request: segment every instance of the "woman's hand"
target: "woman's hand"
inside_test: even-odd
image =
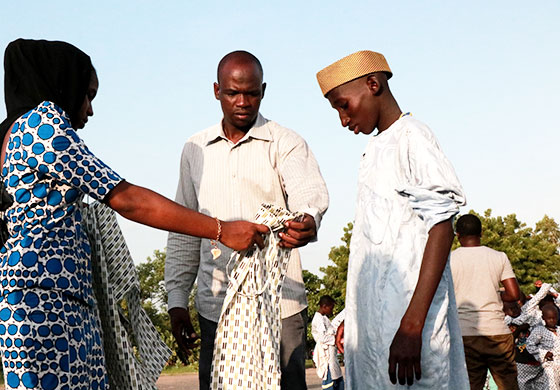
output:
[[[263,234],[268,234],[270,231],[266,225],[255,224],[250,222],[242,221],[225,222],[221,221],[222,231],[220,242],[229,247],[235,250],[245,250],[250,248],[256,244],[260,249],[264,248],[264,243]]]
[[[422,336],[422,325],[414,324],[409,324],[404,318],[394,338],[390,347],[389,362],[389,375],[390,379],[393,384],[397,384],[397,376],[400,385],[404,385],[405,381],[409,386],[413,384],[415,375],[417,381],[421,379],[421,358]]]

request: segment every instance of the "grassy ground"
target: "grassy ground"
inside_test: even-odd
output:
[[[198,372],[198,368],[192,365],[188,365],[190,366],[173,366],[165,367],[163,371],[162,370],[162,375],[178,375],[188,373],[193,373]]]

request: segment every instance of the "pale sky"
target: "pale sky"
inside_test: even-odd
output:
[[[95,115],[79,134],[97,156],[128,180],[174,199],[182,147],[188,137],[220,121],[221,109],[212,92],[218,61],[230,51],[241,49],[254,53],[263,64],[267,89],[261,108],[262,115],[298,132],[307,140],[319,163],[332,198],[317,241],[302,250],[303,267],[314,272],[327,265],[329,248],[339,244],[343,226],[354,218],[358,162],[368,137],[354,134],[341,127],[336,113],[321,95],[315,76],[317,71],[349,53],[366,49],[384,53],[394,73],[390,86],[401,107],[431,127],[454,166],[467,194],[468,205],[461,211],[493,209],[495,215],[517,214],[520,219],[532,225],[546,214],[560,222],[560,207],[555,195],[560,193],[559,155],[560,127],[558,122],[560,51],[560,2],[482,1],[459,2],[441,1],[352,2],[306,1],[259,2],[115,1],[78,2],[66,0],[46,3],[41,1],[12,1],[4,3],[0,20],[0,49],[18,37],[69,41],[90,55],[98,73],[101,85],[94,106]],[[167,233],[122,220],[121,225],[135,261],[142,262],[156,250],[165,248]],[[0,117],[5,117],[5,106],[0,104]]]

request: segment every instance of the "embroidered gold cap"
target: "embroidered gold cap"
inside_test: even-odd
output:
[[[381,71],[387,73],[388,79],[393,75],[384,56],[379,53],[365,50],[356,52],[341,59],[328,66],[317,73],[317,80],[324,96],[326,96],[330,91],[339,86],[346,83],[368,74]]]

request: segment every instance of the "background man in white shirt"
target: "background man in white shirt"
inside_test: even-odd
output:
[[[456,231],[461,247],[452,252],[450,260],[460,324],[463,338],[467,367],[472,390],[482,390],[489,369],[499,389],[518,389],[517,374],[513,337],[504,320],[505,315],[502,309],[503,302],[516,302],[519,298],[520,293],[518,284],[506,254],[481,245],[482,226],[479,218],[471,214],[465,214],[457,220]],[[504,287],[504,291],[500,294],[500,282]]]
[[[303,139],[292,131],[264,118],[258,111],[267,85],[263,81],[263,71],[259,60],[249,52],[237,51],[225,56],[218,65],[218,82],[214,84],[215,98],[220,101],[224,117],[220,123],[189,138],[183,150],[176,201],[201,212],[224,220],[243,219],[252,221],[261,203],[266,202],[306,214],[301,222],[288,222],[285,232],[281,234],[281,245],[288,248],[300,247],[315,239],[321,219],[328,206],[328,193],[315,158]],[[188,298],[194,282],[197,278],[197,294],[196,301],[201,329],[201,349],[199,365],[200,390],[208,389],[216,328],[228,284],[227,265],[231,251],[221,245],[221,256],[212,260],[210,241],[171,233],[168,240],[165,274],[169,310],[173,333],[180,346],[186,349],[188,342],[183,335],[191,336],[193,332],[188,308]],[[282,389],[291,390],[306,389],[305,376],[305,345],[307,314],[307,303],[299,253],[293,249],[282,291],[282,326],[281,347]]]

